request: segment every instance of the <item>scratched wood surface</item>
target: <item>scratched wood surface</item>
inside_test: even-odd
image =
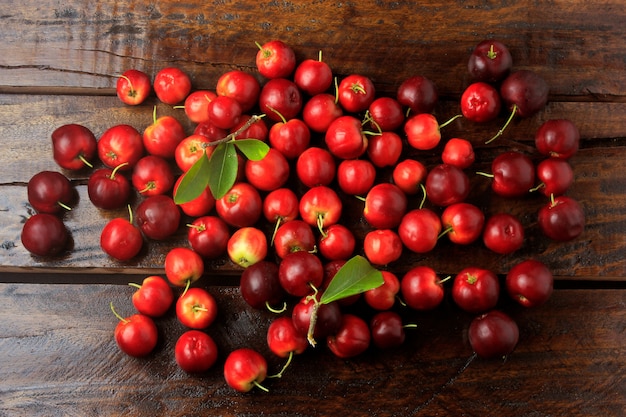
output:
[[[298,2],[100,1],[8,0],[0,4],[0,173],[0,335],[0,416],[154,416],[231,415],[324,416],[340,414],[379,416],[430,415],[619,416],[626,410],[626,316],[626,261],[626,181],[623,172],[626,150],[626,12],[621,1],[583,2],[481,1],[375,2]],[[517,350],[504,361],[474,358],[465,336],[471,317],[461,312],[448,300],[433,314],[417,314],[398,307],[406,319],[419,324],[403,348],[384,353],[371,349],[362,356],[346,361],[336,359],[323,347],[300,356],[281,380],[270,381],[270,393],[237,394],[225,385],[220,370],[227,351],[246,345],[264,351],[274,371],[283,364],[266,349],[263,335],[272,316],[248,309],[235,287],[240,270],[226,259],[207,261],[208,272],[201,281],[217,298],[221,317],[209,330],[221,348],[217,366],[202,376],[185,375],[176,365],[172,353],[176,336],[184,331],[172,312],[158,322],[161,340],[154,354],[142,361],[121,355],[111,336],[116,322],[108,307],[110,300],[124,313],[132,313],[128,283],[162,271],[163,258],[171,246],[186,244],[184,227],[168,242],[151,242],[138,258],[122,265],[104,256],[98,245],[99,232],[107,220],[122,213],[97,210],[89,203],[86,191],[87,172],[67,173],[78,191],[78,203],[64,218],[72,234],[72,248],[57,259],[38,259],[26,253],[19,239],[22,223],[32,212],[25,195],[28,178],[44,169],[58,170],[51,156],[50,133],[64,123],[83,123],[98,136],[113,124],[129,123],[141,131],[150,123],[155,103],[160,114],[176,115],[190,133],[194,128],[179,111],[161,104],[153,97],[140,107],[122,106],[113,91],[118,74],[129,68],[139,68],[152,75],[165,66],[178,66],[190,74],[194,88],[213,88],[220,74],[232,69],[247,70],[259,77],[254,67],[255,43],[279,38],[294,46],[298,59],[316,57],[320,49],[338,77],[358,73],[370,76],[381,94],[392,95],[402,80],[418,73],[435,81],[441,98],[434,112],[442,121],[459,113],[458,98],[470,81],[465,66],[472,46],[489,36],[500,39],[511,49],[515,68],[536,70],[551,86],[548,106],[532,118],[516,120],[499,141],[484,145],[507,117],[480,126],[461,119],[442,130],[443,138],[466,137],[477,149],[476,170],[487,171],[492,157],[506,149],[519,149],[540,160],[533,148],[533,134],[544,120],[565,117],[575,121],[581,133],[581,150],[571,161],[577,179],[568,194],[583,204],[587,222],[584,234],[572,242],[557,244],[543,237],[537,229],[536,211],[546,201],[537,195],[513,201],[492,196],[487,179],[473,174],[470,198],[488,213],[507,211],[520,216],[528,234],[522,249],[512,256],[495,256],[479,244],[461,249],[441,240],[434,252],[423,256],[407,253],[388,269],[401,273],[416,264],[428,264],[446,276],[473,262],[502,274],[521,257],[535,257],[549,264],[557,279],[557,288],[548,305],[526,311],[504,298],[500,306],[515,318],[522,334]],[[361,203],[350,200],[343,218],[361,240],[368,229],[360,217]],[[432,152],[406,151],[431,166],[439,161],[438,149]]]

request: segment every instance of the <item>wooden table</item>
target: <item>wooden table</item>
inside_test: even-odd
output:
[[[626,12],[621,1],[583,2],[443,2],[207,2],[193,1],[129,2],[72,0],[60,2],[26,0],[3,2],[0,35],[0,123],[2,182],[0,196],[0,306],[0,416],[86,416],[297,415],[424,416],[619,416],[626,412],[626,264],[623,259],[626,249],[626,185],[623,167],[626,156]],[[183,331],[173,312],[158,320],[161,341],[151,356],[136,360],[120,352],[112,338],[116,320],[108,308],[112,301],[123,314],[133,313],[128,283],[162,271],[163,257],[172,246],[186,245],[184,229],[168,242],[149,242],[149,251],[123,265],[106,257],[99,248],[99,232],[108,219],[124,213],[99,211],[90,204],[86,191],[87,172],[68,173],[80,196],[77,206],[63,217],[74,240],[71,250],[54,260],[31,257],[19,242],[22,223],[32,212],[27,203],[26,184],[32,175],[44,169],[59,170],[51,156],[50,132],[64,123],[82,123],[98,136],[113,124],[128,123],[141,130],[151,122],[153,104],[161,114],[174,114],[192,130],[181,113],[150,98],[147,104],[132,108],[120,104],[113,90],[119,73],[137,67],[152,75],[165,66],[178,66],[190,74],[195,88],[214,88],[217,77],[227,70],[242,69],[258,75],[254,65],[255,43],[277,38],[293,46],[299,60],[316,56],[320,49],[338,77],[357,72],[371,77],[381,95],[394,93],[401,80],[421,73],[435,82],[441,96],[435,112],[441,121],[457,113],[460,94],[470,82],[465,63],[473,46],[486,37],[497,37],[511,49],[515,68],[538,71],[551,87],[548,107],[531,118],[515,120],[502,138],[487,146],[483,144],[506,119],[479,125],[460,119],[442,131],[445,138],[460,136],[471,140],[477,151],[476,170],[488,170],[492,157],[507,149],[522,150],[538,160],[532,137],[543,120],[565,117],[575,121],[581,133],[581,149],[571,161],[577,179],[568,194],[582,202],[587,218],[584,234],[569,243],[553,243],[538,232],[535,212],[544,201],[539,195],[513,202],[493,196],[485,179],[472,176],[472,199],[488,213],[504,210],[520,216],[527,233],[524,247],[513,255],[497,256],[477,244],[461,249],[442,240],[431,254],[408,254],[388,268],[400,275],[416,264],[432,265],[443,277],[473,263],[491,269],[501,276],[520,258],[536,257],[550,266],[556,278],[556,290],[546,306],[526,310],[504,297],[501,307],[518,322],[521,338],[515,351],[505,359],[485,360],[473,356],[466,334],[472,315],[461,312],[448,297],[435,312],[418,313],[399,308],[408,320],[418,324],[402,348],[384,352],[372,348],[356,358],[340,361],[322,346],[298,356],[282,379],[268,382],[269,392],[237,393],[224,384],[222,366],[226,353],[240,346],[254,347],[267,356],[271,374],[284,362],[272,356],[265,344],[265,330],[274,315],[253,310],[242,301],[237,288],[239,269],[225,259],[207,262],[208,271],[199,283],[218,298],[220,320],[209,329],[222,352],[215,367],[203,375],[186,375],[175,363],[172,346]],[[354,202],[345,215],[360,240],[367,231]],[[431,167],[438,161],[438,151],[412,153]]]

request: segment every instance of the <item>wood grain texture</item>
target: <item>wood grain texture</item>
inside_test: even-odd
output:
[[[401,311],[406,322],[418,323],[418,329],[409,330],[406,348],[384,352],[373,349],[354,359],[338,360],[322,345],[295,358],[282,379],[265,381],[270,393],[237,394],[225,385],[220,369],[227,351],[244,346],[257,347],[268,359],[270,374],[278,371],[284,362],[267,351],[264,337],[271,315],[249,310],[235,289],[224,287],[206,287],[218,300],[220,320],[207,330],[216,340],[221,353],[217,365],[205,374],[190,376],[178,369],[172,354],[176,338],[184,330],[171,313],[157,321],[162,339],[153,354],[144,359],[133,359],[119,352],[111,335],[117,319],[106,311],[111,300],[121,314],[131,314],[130,287],[103,285],[51,285],[1,284],[0,300],[5,312],[0,327],[1,366],[0,415],[62,416],[131,415],[135,416],[250,415],[293,416],[324,416],[350,410],[350,415],[394,416],[403,415],[516,415],[521,416],[550,415],[586,416],[597,415],[619,415],[626,405],[626,327],[626,293],[608,290],[558,290],[546,306],[528,311],[505,303],[501,306],[519,322],[521,340],[514,354],[504,360],[485,360],[473,357],[465,336],[470,317],[447,303],[434,314],[421,315]]]
[[[298,46],[298,58],[315,57],[320,49],[338,74],[361,73],[371,76],[381,90],[392,91],[406,76],[418,73],[433,78],[444,95],[459,94],[467,81],[463,76],[466,63],[465,57],[481,39],[496,36],[510,46],[517,67],[537,70],[546,77],[554,95],[571,98],[592,97],[596,100],[624,100],[626,87],[617,81],[623,76],[625,53],[623,48],[625,12],[620,1],[604,1],[599,4],[582,1],[538,3],[529,0],[500,3],[472,1],[431,1],[427,3],[362,1],[356,2],[246,2],[224,1],[206,3],[189,0],[178,2],[142,2],[122,3],[112,0],[94,2],[75,0],[42,7],[40,1],[11,1],[4,3],[0,64],[0,85],[6,87],[71,87],[112,88],[118,75],[126,68],[139,67],[152,74],[166,65],[179,65],[191,73],[197,87],[212,85],[219,74],[231,68],[253,69],[257,42],[278,38]],[[591,32],[598,37],[585,36]]]

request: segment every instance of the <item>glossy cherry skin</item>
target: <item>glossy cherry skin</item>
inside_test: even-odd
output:
[[[185,131],[181,123],[172,116],[166,115],[158,118],[144,130],[142,137],[143,145],[148,154],[160,157],[166,159],[171,159],[175,157],[175,152],[178,145],[186,136]]]
[[[408,78],[401,83],[397,91],[397,101],[404,106],[409,108],[412,115],[423,113],[430,113],[433,111],[438,99],[438,93],[434,82],[423,76],[417,75]]]
[[[414,195],[421,191],[421,186],[427,175],[427,168],[423,163],[414,159],[406,159],[399,162],[394,168],[392,173],[393,183],[397,185],[406,195]]]
[[[218,349],[216,344],[211,336],[204,332],[199,330],[188,330],[179,337],[174,348],[175,354],[175,359],[180,368],[189,373],[199,373],[207,371],[214,365],[217,360],[218,354]]]
[[[406,212],[408,203],[407,198],[403,191],[397,185],[390,183],[381,183],[372,187],[366,196],[363,212],[364,217],[373,228],[382,229],[391,229],[398,226]]]
[[[369,306],[378,311],[390,310],[394,305],[398,294],[400,290],[400,281],[396,275],[389,271],[383,270],[381,273],[383,277],[383,283],[381,286],[365,291],[363,294],[364,299]]]
[[[152,318],[142,314],[135,314],[120,321],[117,325],[114,332],[114,337],[120,349],[127,354],[134,357],[142,357],[146,356],[153,351],[156,346],[158,339],[158,330]]]
[[[316,186],[306,191],[300,198],[299,210],[301,219],[313,227],[317,226],[320,231],[326,227],[338,223],[341,217],[343,206],[342,201],[338,195],[332,188],[325,186]]]
[[[278,274],[278,265],[274,262],[266,260],[262,260],[246,268],[241,274],[239,287],[241,295],[248,305],[256,309],[266,309],[268,306],[273,308],[278,306],[283,300],[286,294],[280,282]]]
[[[75,193],[70,181],[66,176],[59,172],[55,171],[42,171],[32,176],[27,185],[27,197],[30,204],[37,212],[55,214],[64,210],[64,206],[69,206],[73,202]]]
[[[403,251],[403,245],[399,236],[395,230],[391,229],[377,229],[367,232],[363,241],[363,249],[366,257],[373,265],[386,265],[399,259]]]
[[[120,124],[112,127],[106,130],[100,137],[97,143],[98,147],[98,155],[101,161],[109,168],[114,168],[120,165],[125,164],[120,170],[131,170],[139,159],[142,157],[145,151],[142,135],[134,127],[124,124]]]
[[[426,208],[414,209],[407,212],[403,217],[398,228],[398,233],[405,247],[415,253],[427,253],[434,249],[437,243],[438,237],[441,232],[442,226],[439,216],[433,211]]]
[[[199,287],[191,287],[184,291],[177,300],[175,307],[177,317],[180,323],[188,328],[201,330],[209,327],[216,319],[218,312],[217,304],[214,297],[206,289]]]
[[[172,190],[175,181],[173,172],[169,164],[164,158],[153,155],[146,155],[137,161],[132,173],[131,180],[135,189],[143,196],[149,196],[165,194]]]
[[[101,209],[110,210],[120,208],[124,206],[128,203],[130,196],[130,183],[127,178],[120,173],[110,168],[100,168],[92,173],[89,178],[87,186],[88,196],[93,205]]]
[[[230,237],[230,231],[227,225],[222,219],[217,216],[211,215],[205,215],[194,219],[192,223],[188,225],[187,237],[192,249],[205,259],[215,259],[225,254],[228,241]]]
[[[536,176],[541,183],[535,188],[544,195],[550,197],[551,195],[558,196],[566,193],[574,181],[574,173],[572,168],[568,161],[564,159],[554,157],[550,157],[542,161],[537,165]]]
[[[235,227],[245,227],[254,225],[259,219],[262,213],[262,199],[258,190],[250,184],[245,182],[236,182],[225,195],[216,200],[215,207],[217,214],[229,225]]]
[[[485,223],[483,233],[483,241],[486,247],[496,253],[501,254],[509,254],[514,252],[521,248],[523,244],[525,234],[523,226],[518,218],[508,213],[496,213],[489,217]]]
[[[535,136],[535,145],[538,151],[543,155],[564,159],[569,159],[578,152],[580,141],[580,133],[576,125],[571,120],[565,119],[551,119],[544,122],[537,130]]]
[[[482,233],[485,220],[485,216],[482,210],[473,204],[462,202],[447,206],[442,213],[441,217],[442,225],[450,241],[457,244],[465,245],[470,244],[478,239]]]
[[[280,284],[289,295],[300,297],[310,294],[314,291],[314,288],[320,288],[323,282],[324,276],[324,270],[323,265],[318,256],[310,252],[302,251],[298,251],[287,254],[280,262],[278,272],[278,276]]]
[[[545,304],[551,296],[553,291],[554,280],[551,270],[543,263],[533,259],[528,259],[518,263],[511,268],[506,275],[505,284],[508,295],[521,305],[527,307],[535,307]]]
[[[430,267],[421,265],[412,268],[404,274],[400,282],[400,292],[404,301],[410,308],[421,311],[431,310],[440,305],[444,297],[444,288],[441,281],[434,270]]]
[[[282,316],[273,320],[268,327],[266,339],[269,349],[276,355],[282,358],[286,358],[292,354],[300,354],[304,352],[309,345],[307,338],[296,330],[290,317],[286,316]]]
[[[155,195],[145,199],[137,206],[135,219],[136,223],[144,234],[149,238],[156,240],[162,240],[174,235],[180,224],[181,215],[179,207],[175,204],[172,198],[166,195]]]
[[[338,86],[338,91],[337,91],[339,103],[343,109],[350,113],[358,113],[367,110],[370,105],[376,97],[376,92],[374,84],[370,78],[366,76],[358,74],[350,74],[341,80]]]
[[[413,148],[419,150],[430,150],[435,148],[439,143],[441,139],[441,134],[438,121],[435,116],[429,113],[421,113],[408,118],[404,126],[404,132],[407,138],[408,144]]]
[[[376,168],[368,159],[351,159],[341,161],[338,166],[336,175],[339,188],[345,193],[349,195],[355,195],[357,196],[366,194],[374,185],[376,178]]]
[[[317,242],[311,226],[307,223],[300,219],[295,219],[290,221],[285,222],[278,227],[274,236],[274,248],[277,256],[282,259],[290,253],[302,250],[305,251],[313,251]]]
[[[303,103],[302,93],[293,81],[283,78],[276,78],[268,81],[262,88],[259,98],[259,106],[261,111],[266,114],[268,119],[277,122],[285,120],[289,120],[297,117],[302,109]]]
[[[209,90],[197,90],[190,93],[186,98],[184,104],[184,110],[185,114],[190,121],[197,124],[207,122],[209,122],[208,105],[212,99],[216,97],[216,93]]]
[[[406,336],[402,319],[400,315],[394,311],[381,311],[373,316],[370,321],[370,329],[372,342],[378,349],[389,349],[401,346],[405,342]]]
[[[478,82],[470,85],[465,89],[461,97],[460,104],[463,116],[467,119],[479,123],[485,123],[495,119],[499,115],[501,108],[501,99],[498,90],[491,85],[483,82]]]
[[[260,353],[255,350],[248,348],[239,348],[229,353],[224,363],[224,376],[227,384],[232,388],[240,392],[249,392],[257,385],[264,381],[267,375],[267,361]]]
[[[245,167],[245,175],[248,182],[260,191],[272,191],[281,187],[286,183],[289,178],[290,172],[290,166],[286,157],[280,151],[270,147],[267,153],[261,160],[246,160]]]
[[[91,130],[84,126],[73,123],[61,126],[55,129],[51,135],[53,155],[53,158],[60,167],[70,170],[78,170],[86,166],[86,161],[88,163],[95,157],[97,150],[97,141]]]
[[[143,246],[143,237],[140,230],[125,218],[116,218],[109,221],[104,227],[101,232],[100,239],[100,245],[103,251],[113,258],[122,261],[126,261],[135,257],[141,250]]]
[[[498,301],[500,292],[500,286],[497,275],[489,270],[478,267],[467,267],[458,273],[454,279],[451,293],[454,301],[461,309],[471,313],[480,313],[490,310],[495,307]]]
[[[371,336],[367,322],[357,315],[348,313],[343,315],[342,325],[336,333],[327,337],[327,346],[336,357],[343,358],[350,358],[358,355],[366,351],[370,344],[371,340]]]
[[[260,74],[269,79],[282,78],[289,77],[293,72],[296,66],[296,58],[295,53],[289,45],[280,40],[271,40],[259,46],[255,59],[256,66]]]
[[[275,123],[269,130],[269,143],[272,148],[280,152],[287,160],[292,160],[297,158],[309,147],[311,139],[311,133],[309,128],[303,120],[295,118],[288,121]]]
[[[585,227],[585,215],[582,205],[576,200],[567,196],[558,196],[539,209],[538,216],[538,221],[540,228],[544,235],[556,241],[569,241],[574,239],[581,235]]]
[[[319,236],[318,245],[319,253],[327,260],[335,260],[348,259],[354,252],[356,244],[356,239],[353,232],[343,224],[337,223],[323,229],[324,234]]]
[[[329,126],[324,136],[326,145],[331,154],[340,159],[354,159],[359,157],[366,152],[368,144],[368,139],[363,131],[361,122],[358,118],[348,115],[344,115],[334,120]]]
[[[437,206],[444,207],[457,203],[463,202],[469,194],[470,190],[470,182],[468,176],[459,168],[453,165],[441,164],[432,168],[428,174],[425,182],[426,194],[430,202]]]
[[[143,279],[142,283],[138,286],[135,284],[130,284],[137,288],[132,297],[132,302],[137,311],[151,317],[161,317],[169,310],[174,300],[174,294],[167,280],[157,275],[152,275]]]
[[[370,123],[376,128],[384,132],[389,132],[394,131],[400,127],[404,121],[405,118],[403,109],[399,101],[391,97],[382,96],[375,99],[370,105],[368,109],[369,115],[371,119]]]
[[[508,315],[498,310],[492,310],[473,319],[469,326],[468,335],[469,341],[471,346],[477,355],[483,358],[492,358],[505,356],[514,351],[519,339],[519,329],[516,322]]]
[[[531,159],[526,155],[516,151],[508,151],[497,156],[492,162],[492,173],[493,177],[492,186],[493,191],[497,194],[506,197],[520,197],[526,195],[534,187],[535,179],[535,168]]]
[[[486,39],[477,44],[473,50],[468,60],[468,71],[473,80],[491,83],[496,83],[502,80],[509,74],[512,68],[513,62],[511,54],[508,48],[500,41],[493,39]]]
[[[330,303],[320,304],[317,310],[317,318],[313,332],[313,338],[318,340],[337,333],[341,327],[343,316],[339,305],[336,301]],[[303,297],[299,301],[293,308],[292,313],[292,318],[294,326],[300,334],[306,336],[309,331],[311,317],[315,302],[307,297]],[[317,298],[322,297],[319,292]]]
[[[545,79],[535,72],[528,70],[519,70],[512,73],[505,78],[500,87],[500,95],[503,101],[511,108],[515,106],[517,116],[525,118],[530,117],[545,107],[548,99],[549,88]]]
[[[442,152],[442,161],[446,164],[455,166],[461,169],[469,168],[475,162],[475,155],[472,143],[466,139],[458,138],[451,138],[446,143]]]
[[[298,158],[296,164],[296,173],[299,180],[306,186],[310,188],[315,186],[324,185],[329,185],[336,176],[336,163],[331,153],[323,148],[313,146],[306,149]]]
[[[334,95],[325,93],[321,93],[314,96],[307,100],[302,109],[302,117],[307,126],[314,132],[321,133],[325,133],[332,122],[336,119],[344,115],[343,110],[336,100]]]
[[[190,92],[192,87],[190,78],[185,72],[178,68],[174,67],[167,67],[158,71],[154,78],[153,87],[155,93],[160,101],[166,104],[173,105],[183,102]]]
[[[243,113],[249,112],[257,103],[261,88],[258,80],[250,73],[240,70],[232,70],[222,74],[218,79],[216,85],[216,94],[233,98],[240,104]]]
[[[316,60],[312,59],[306,59],[298,64],[295,70],[294,77],[294,81],[300,89],[310,96],[312,96],[326,92],[331,87],[333,80],[333,75],[331,67],[326,62],[322,61],[320,55],[320,59]]]
[[[267,221],[278,226],[283,223],[293,220],[299,215],[299,201],[297,195],[289,188],[279,188],[268,193],[263,200],[263,215]]]
[[[151,81],[148,75],[143,71],[135,69],[130,69],[125,71],[124,71],[117,81],[116,86],[116,93],[119,99],[124,103],[128,105],[137,105],[144,102],[152,91]]]
[[[403,151],[403,142],[401,138],[396,132],[385,131],[380,134],[371,136],[368,140],[367,156],[374,165],[380,168],[390,166],[395,166]]]
[[[66,247],[69,240],[69,233],[66,227],[60,218],[52,214],[46,213],[37,213],[27,219],[22,228],[21,237],[21,241],[24,248],[34,255],[41,256],[54,256],[60,254]]]

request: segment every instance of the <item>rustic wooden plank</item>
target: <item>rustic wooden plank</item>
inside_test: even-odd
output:
[[[599,4],[582,1],[539,3],[528,0],[497,4],[489,2],[453,3],[438,0],[426,3],[361,1],[357,3],[225,2],[204,3],[193,0],[178,2],[136,2],[129,4],[109,0],[97,2],[75,0],[41,8],[40,2],[10,0],[3,8],[3,29],[0,39],[4,51],[0,57],[0,83],[4,89],[19,86],[113,88],[117,74],[130,67],[138,67],[153,74],[163,66],[175,64],[190,72],[197,86],[209,84],[221,73],[232,68],[254,69],[255,43],[279,37],[295,46],[300,59],[315,56],[320,49],[338,74],[367,73],[386,91],[393,91],[401,79],[418,72],[433,79],[444,95],[458,95],[467,83],[466,59],[473,46],[486,37],[497,37],[510,46],[516,67],[537,70],[547,78],[555,96],[582,97],[593,100],[624,100],[626,89],[623,79],[625,53],[623,48],[625,12],[621,1],[613,0]]]
[[[272,356],[265,345],[264,334],[273,315],[250,310],[234,288],[207,286],[219,302],[219,319],[209,330],[221,352],[216,366],[203,375],[190,376],[178,369],[172,354],[176,339],[184,330],[171,313],[158,321],[161,340],[154,353],[144,359],[133,359],[119,352],[111,336],[117,320],[107,310],[111,300],[122,314],[131,314],[130,287],[106,285],[50,285],[0,284],[0,302],[4,307],[4,318],[0,323],[0,377],[3,382],[0,392],[0,415],[57,416],[133,415],[137,417],[159,415],[254,415],[258,414],[311,416],[334,415],[349,408],[352,415],[392,416],[421,414],[428,415],[620,415],[626,406],[626,331],[625,290],[557,290],[546,306],[526,310],[504,303],[502,308],[513,316],[520,326],[520,343],[506,361],[474,358],[465,337],[470,317],[447,304],[433,313],[415,314],[400,309],[406,321],[420,326],[410,331],[404,348],[383,352],[372,349],[351,360],[338,360],[322,345],[297,357],[282,379],[267,382],[270,393],[257,392],[241,395],[224,385],[221,368],[227,352],[241,346],[255,347],[267,357],[271,373],[279,370],[284,361]]]

